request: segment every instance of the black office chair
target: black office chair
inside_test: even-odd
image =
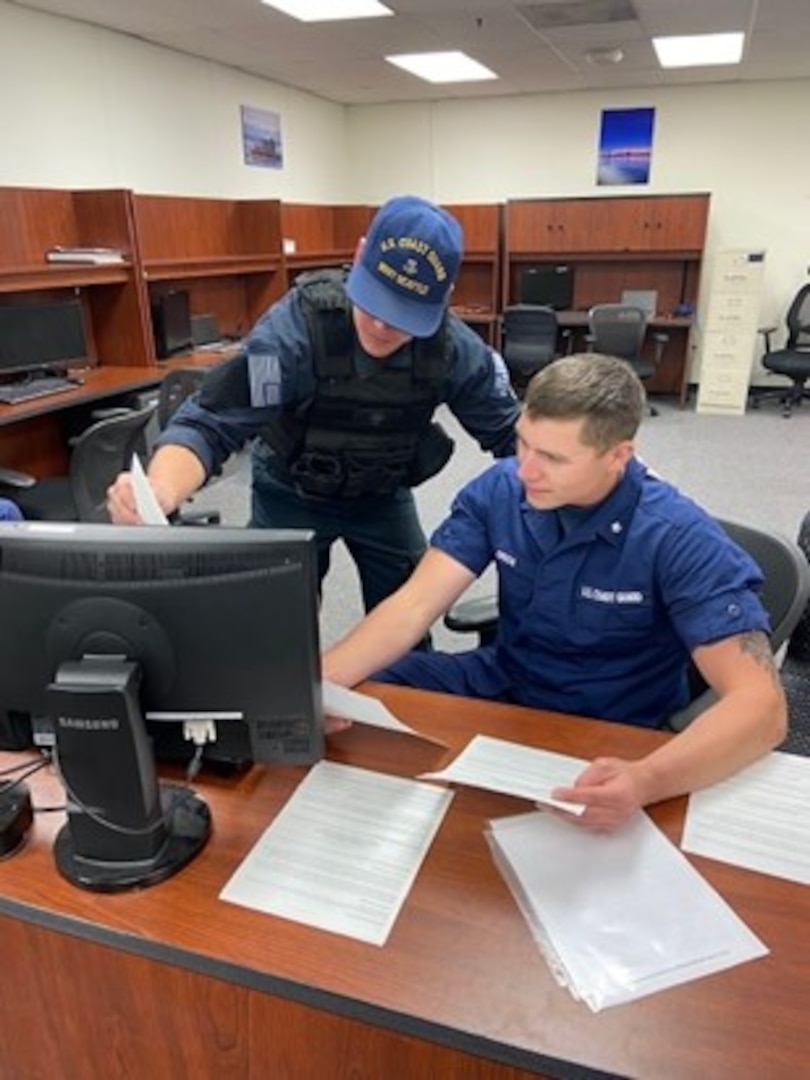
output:
[[[806,385],[810,379],[810,284],[806,284],[799,291],[791,304],[786,317],[788,335],[785,347],[781,349],[772,349],[772,336],[777,327],[762,328],[766,350],[761,359],[762,365],[771,373],[784,376],[791,380],[793,386],[777,389],[753,387],[750,395],[752,407],[757,407],[764,398],[776,398],[781,402],[783,417],[791,417],[793,408],[801,405],[802,400],[810,398],[810,388]]]
[[[810,757],[810,602],[807,603],[790,637],[783,666],[780,673],[788,704],[789,728],[787,738],[778,749],[788,752]],[[802,521],[798,536],[798,544],[810,564],[810,511]]]
[[[799,545],[776,532],[718,518],[719,523],[736,543],[750,554],[760,566],[764,576],[761,597],[771,623],[770,643],[775,654],[788,639],[801,618],[810,597],[810,565]],[[493,642],[497,635],[498,614],[496,597],[492,595],[459,600],[446,615],[444,621],[448,629],[458,632],[477,633],[482,644]],[[693,664],[690,669],[690,704],[669,718],[669,727],[679,732],[715,699]]]
[[[199,390],[207,372],[207,368],[176,368],[167,372],[160,385],[157,406],[157,421],[160,431],[164,430],[177,408],[190,396]]]
[[[68,475],[48,477],[37,480],[25,474],[6,469],[0,470],[0,491],[15,501],[28,520],[109,522],[106,506],[106,490],[118,473],[129,468],[133,452],[142,453],[144,431],[155,410],[155,405],[140,409],[117,412],[93,423],[73,440]]]
[[[164,376],[159,389],[156,414],[158,427],[161,432],[165,429],[176,411],[185,400],[199,390],[207,373],[207,368],[173,368]],[[190,499],[184,508],[175,512],[170,519],[173,524],[192,525],[213,525],[221,523],[221,514],[218,510],[196,511],[190,508],[194,500]]]
[[[647,333],[647,314],[639,307],[617,303],[604,303],[593,306],[589,312],[588,344],[592,351],[617,357],[626,361],[643,382],[654,376],[661,361],[664,347],[669,340],[668,335],[661,333],[653,334],[654,351],[652,359],[643,354]],[[649,403],[650,416],[658,415],[657,409]]]
[[[502,319],[502,355],[509,371],[511,381],[516,393],[522,397],[530,378],[558,356],[558,323],[556,313],[551,307],[529,304],[519,304],[505,308]]]

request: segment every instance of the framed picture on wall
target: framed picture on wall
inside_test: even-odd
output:
[[[283,168],[283,160],[280,117],[278,113],[243,105],[240,109],[244,161],[245,165],[268,168]]]
[[[597,185],[632,185],[649,183],[651,165],[655,111],[652,107],[602,110],[598,156]]]

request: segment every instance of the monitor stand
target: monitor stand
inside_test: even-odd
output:
[[[46,690],[47,705],[55,733],[55,760],[68,795],[68,820],[55,839],[54,854],[59,872],[72,883],[89,890],[112,892],[156,884],[180,870],[205,846],[211,831],[210,812],[205,802],[185,785],[159,783],[139,700],[140,669],[137,664],[115,656],[94,656],[60,665],[55,681]]]

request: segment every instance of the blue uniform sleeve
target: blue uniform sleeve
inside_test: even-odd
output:
[[[190,450],[199,458],[208,476],[218,472],[229,457],[240,450],[248,440],[258,435],[269,420],[279,409],[311,396],[314,391],[314,379],[308,336],[296,289],[292,290],[265,313],[252,330],[240,352],[208,373],[199,393],[187,399],[177,411],[157,441],[157,445],[180,445]]]
[[[677,633],[691,653],[697,647],[753,630],[770,631],[768,616],[759,596],[763,577],[760,568],[748,554],[731,541],[721,526],[707,516],[671,529],[659,548],[658,578],[664,603]]]
[[[493,543],[489,521],[492,508],[503,507],[505,511],[510,504],[505,500],[514,499],[514,495],[508,489],[505,469],[512,463],[503,462],[495,465],[465,485],[454,498],[449,516],[439,525],[430,538],[430,544],[455,559],[477,576],[483,572],[494,557]]]
[[[483,342],[479,335],[450,313],[448,324],[453,355],[447,404],[463,427],[485,451],[490,451],[497,457],[509,456],[515,452],[515,424],[520,413],[520,404],[511,386],[505,363],[498,353]]]

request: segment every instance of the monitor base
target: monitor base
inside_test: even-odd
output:
[[[149,858],[127,861],[113,861],[90,859],[76,853],[69,822],[61,829],[54,842],[54,855],[58,871],[70,882],[85,889],[102,892],[116,892],[153,885],[165,880],[183,868],[203,849],[211,833],[211,818],[210,811],[205,801],[192,791],[181,785],[161,783],[159,789],[165,824],[166,838],[159,851]]]

